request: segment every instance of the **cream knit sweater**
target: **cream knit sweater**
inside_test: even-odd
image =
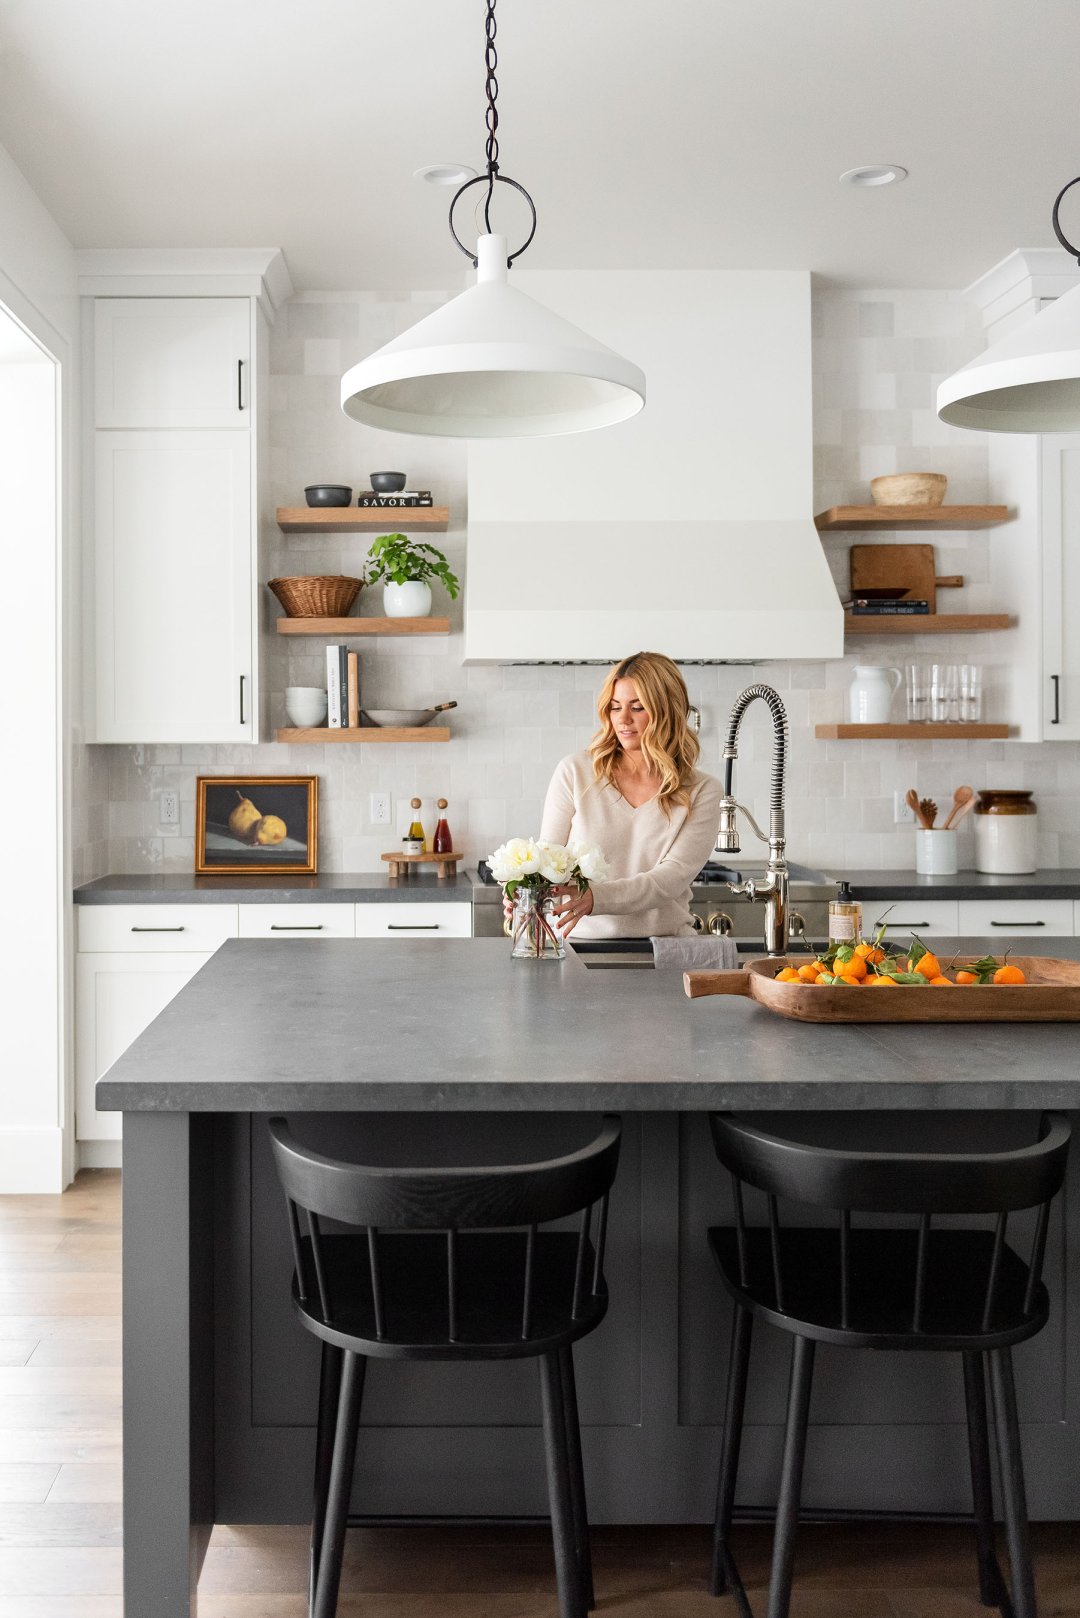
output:
[[[706,774],[695,774],[690,808],[675,807],[668,816],[655,799],[634,809],[613,786],[595,779],[591,756],[586,752],[564,758],[556,768],[546,796],[540,835],[546,841],[598,844],[611,871],[608,881],[593,883],[594,910],[575,927],[572,937],[588,938],[668,936],[691,933],[691,883],[712,853],[717,835],[722,784]]]

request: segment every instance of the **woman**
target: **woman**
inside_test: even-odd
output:
[[[540,835],[542,840],[599,845],[608,863],[611,878],[579,894],[573,886],[556,890],[557,918],[564,936],[579,927],[581,938],[650,937],[692,933],[691,884],[713,851],[718,828],[721,782],[696,770],[700,743],[688,724],[689,696],[678,667],[662,653],[640,652],[623,660],[609,672],[598,700],[600,728],[586,752],[564,758],[556,768],[545,801]]]

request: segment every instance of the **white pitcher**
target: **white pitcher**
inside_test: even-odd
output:
[[[876,666],[856,665],[849,691],[849,716],[852,723],[863,724],[883,724],[889,721],[893,695],[903,679],[900,669]]]

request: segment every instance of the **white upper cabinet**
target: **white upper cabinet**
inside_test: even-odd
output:
[[[1080,740],[1080,575],[1080,434],[1043,436],[1040,443],[1043,610],[1042,705],[1043,735],[1046,740]]]
[[[98,298],[95,304],[95,424],[98,429],[247,428],[251,405],[251,300],[247,298]]]

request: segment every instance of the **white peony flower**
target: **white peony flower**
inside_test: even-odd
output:
[[[520,880],[541,870],[541,846],[532,838],[515,838],[509,840],[494,851],[487,859],[495,880],[501,884]]]
[[[609,875],[609,870],[602,851],[597,845],[581,845],[572,847],[570,851],[582,876],[588,881],[605,881]]]
[[[559,885],[568,881],[574,869],[575,861],[569,850],[563,845],[551,843],[539,844],[540,859],[539,872],[544,879],[552,884]]]

